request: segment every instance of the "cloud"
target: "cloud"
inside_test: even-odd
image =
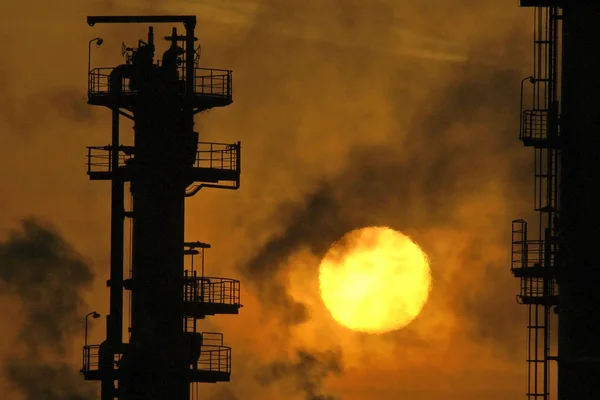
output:
[[[232,392],[229,389],[225,388],[221,388],[217,390],[217,392],[210,397],[210,400],[238,400],[238,397]]]
[[[83,387],[83,379],[76,373],[78,367],[62,362],[73,337],[81,332],[84,301],[82,295],[82,290],[89,287],[94,277],[90,265],[52,228],[33,218],[22,220],[20,229],[9,232],[8,239],[0,243],[0,279],[4,284],[0,289],[20,300],[24,314],[24,322],[19,331],[17,338],[17,345],[24,350],[22,354],[10,354],[4,359],[6,377],[25,394],[26,399],[66,399],[70,400],[91,399],[93,394],[89,387]]]
[[[507,269],[509,223],[532,205],[521,198],[530,192],[529,154],[521,150],[517,140],[519,79],[529,73],[520,71],[530,58],[529,15],[511,4],[486,0],[463,6],[452,0],[430,2],[345,0],[292,2],[285,0],[237,0],[233,2],[160,2],[165,13],[198,15],[203,65],[234,69],[234,105],[197,117],[202,140],[243,141],[243,178],[240,191],[220,193],[206,191],[186,204],[189,237],[204,238],[214,245],[209,262],[211,272],[235,277],[230,268],[237,264],[244,291],[244,307],[239,316],[213,318],[237,353],[248,342],[248,355],[234,358],[234,368],[246,361],[253,366],[271,355],[300,347],[297,332],[310,325],[318,332],[319,312],[312,304],[291,296],[286,274],[295,267],[294,253],[307,248],[316,260],[349,229],[380,223],[410,233],[430,254],[434,269],[434,293],[416,327],[440,310],[461,322],[456,331],[444,332],[450,340],[460,337],[476,346],[478,356],[488,347],[517,350],[515,337],[525,333],[514,299],[514,282]],[[84,171],[85,145],[105,144],[110,135],[110,118],[94,118],[102,110],[85,105],[87,40],[99,34],[106,39],[102,48],[92,50],[97,65],[118,65],[121,39],[130,44],[146,35],[145,27],[87,27],[85,14],[129,14],[141,9],[108,0],[82,3],[64,0],[57,3],[39,3],[27,10],[29,26],[16,43],[11,37],[21,29],[22,6],[9,4],[0,40],[7,54],[0,67],[0,130],[5,130],[4,160],[15,168],[4,169],[3,223],[34,209],[76,239],[73,245],[100,265],[106,265],[109,233],[108,214],[110,197],[105,185],[88,183]],[[417,331],[386,335],[385,339],[403,349],[401,362],[378,361],[377,381],[388,379],[384,398],[395,398],[414,379],[414,370],[405,370],[406,381],[398,382],[396,370],[423,361],[423,381],[431,382],[437,365],[453,378],[462,373],[453,363],[465,356],[464,346],[437,342]],[[234,394],[263,399],[266,390],[246,381],[250,372],[232,377],[231,389]],[[99,269],[94,304],[106,304],[108,293],[103,287],[107,269]],[[343,386],[366,386],[364,371],[344,380]],[[367,339],[352,351],[378,352],[379,342]],[[507,387],[507,383],[491,372],[490,386]],[[451,383],[438,397],[457,398]],[[495,368],[497,361],[480,357],[485,368]],[[59,332],[76,332],[83,324],[68,325]],[[289,327],[283,339],[277,319]],[[344,346],[345,365],[354,361]],[[352,337],[352,333],[344,333],[330,341]],[[23,63],[34,53],[38,63]],[[131,137],[124,122],[123,140]],[[53,352],[44,345],[36,345],[44,352]],[[70,333],[54,333],[68,340]],[[513,388],[523,386],[515,378]]]
[[[6,375],[9,380],[24,393],[26,400],[92,400],[97,398],[96,394],[89,384],[84,383],[82,378],[71,365],[58,362],[51,364],[49,363],[45,364],[38,361],[28,362],[21,360],[10,360],[6,368]]]
[[[371,225],[389,226],[400,231],[415,232],[419,243],[433,251],[432,239],[426,233],[444,230],[462,232],[461,237],[482,249],[479,257],[465,251],[452,266],[442,260],[434,262],[434,291],[444,286],[454,313],[468,321],[469,334],[478,340],[491,342],[495,346],[515,350],[521,314],[511,311],[514,304],[513,281],[508,269],[489,259],[490,249],[509,246],[509,242],[500,242],[499,238],[506,237],[513,215],[509,214],[522,200],[532,179],[522,171],[530,168],[529,154],[520,150],[515,126],[520,70],[509,66],[490,66],[468,61],[445,69],[440,83],[430,88],[407,121],[407,115],[400,111],[390,133],[383,142],[349,144],[339,170],[319,177],[317,183],[299,199],[280,201],[265,220],[278,221],[278,228],[245,259],[239,262],[238,269],[268,310],[284,322],[292,325],[305,322],[310,318],[310,310],[291,296],[281,275],[293,267],[289,260],[298,251],[308,248],[320,260],[330,245],[350,230]],[[393,109],[402,110],[408,100],[403,89],[406,79],[399,70],[383,95]],[[489,313],[505,308],[503,329],[494,330]],[[522,56],[524,49],[519,47],[504,47],[505,57],[511,59]],[[476,290],[477,280],[496,283],[493,290]],[[456,272],[458,281],[448,282],[446,278],[453,268],[463,268],[463,276]],[[482,229],[494,229],[488,239],[480,240]],[[487,45],[478,42],[471,47],[474,54]],[[442,254],[433,254],[434,259],[440,260]],[[456,240],[450,236],[439,241]],[[337,135],[345,136],[342,129]]]
[[[305,400],[335,400],[337,397],[323,393],[323,383],[326,377],[330,375],[341,375],[343,371],[342,356],[339,349],[329,351],[318,352],[303,350],[297,350],[294,359],[282,360],[275,361],[259,369],[257,373],[257,379],[263,385],[269,385],[276,382],[283,381],[291,381],[295,390],[301,393]]]

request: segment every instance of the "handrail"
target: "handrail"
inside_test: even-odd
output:
[[[523,111],[522,114],[521,140],[528,139],[535,139],[540,140],[547,139],[548,110],[544,109],[529,109]]]
[[[233,144],[210,142],[199,142],[194,166],[197,168],[206,168],[235,171],[239,169],[239,156],[240,144],[238,143]]]
[[[112,146],[88,146],[87,164],[88,168],[87,170],[88,174],[96,172],[112,172]],[[123,153],[119,153],[119,166],[124,166],[132,156]]]
[[[195,95],[225,98],[231,98],[232,94],[232,71],[230,70],[211,68],[194,68],[194,76],[193,89]],[[116,93],[110,91],[111,74],[116,67],[102,67],[92,69],[88,74],[88,96],[102,96]],[[129,83],[131,79],[123,77],[121,80],[120,90],[115,94],[124,95],[130,95],[138,93],[137,89],[131,89]],[[179,80],[183,82],[183,77],[185,76],[183,68],[178,68]]]
[[[227,346],[203,345],[201,349],[200,356],[195,366],[195,369],[202,371],[210,372],[231,373],[231,348]]]
[[[88,345],[83,347],[83,353],[82,372],[86,372],[98,369],[99,365],[99,357],[100,345]]]
[[[216,277],[208,277],[196,276],[185,271],[183,292],[184,302],[193,303],[201,303],[220,304],[238,306],[240,305],[240,281],[235,279]]]
[[[198,147],[196,151],[196,156],[193,167],[196,168],[204,168],[228,171],[239,171],[240,149],[240,143],[229,144],[225,143],[209,142],[198,142]],[[88,174],[101,172],[102,173],[112,172],[112,146],[89,146],[87,157]],[[129,159],[134,159],[132,155],[126,154],[121,150],[119,154],[119,167],[127,165]]]
[[[203,342],[200,348],[200,354],[197,362],[191,367],[194,369],[209,372],[213,372],[230,373],[231,369],[231,347],[223,345],[223,334],[215,332],[202,332]],[[83,373],[98,371],[100,365],[99,361],[100,345],[88,345],[83,347],[83,363],[81,371]],[[120,358],[121,354],[115,354],[115,362]],[[209,345],[204,343],[208,341]]]

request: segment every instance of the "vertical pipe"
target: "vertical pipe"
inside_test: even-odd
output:
[[[118,174],[119,162],[119,109],[112,109],[112,141],[110,162],[112,174],[111,187],[111,227],[110,262],[110,278],[108,284],[110,288],[110,312],[107,318],[107,337],[108,351],[113,353],[121,347],[122,341],[123,317],[123,259],[124,227],[124,183]],[[101,385],[101,400],[113,400],[115,388],[113,376],[103,378]],[[113,368],[112,362],[107,373],[112,376]]]
[[[110,326],[107,336],[109,342],[113,345],[120,345],[122,342],[123,318],[123,299],[124,237],[124,182],[118,173],[119,167],[119,148],[120,144],[119,131],[119,111],[116,109],[112,111],[112,146],[111,157],[113,176],[111,183],[111,253],[110,258],[111,262],[110,291]]]
[[[194,36],[195,22],[190,21],[185,24],[186,34],[185,62],[186,64],[186,96],[190,99],[194,92],[194,77],[195,73],[194,68]]]

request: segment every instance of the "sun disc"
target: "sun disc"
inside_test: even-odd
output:
[[[420,247],[407,236],[388,227],[367,227],[347,233],[329,249],[321,262],[319,270],[319,282],[321,295],[326,307],[337,322],[351,330],[373,333],[380,333],[402,328],[409,324],[419,315],[427,300],[431,287],[431,273],[427,257]]]

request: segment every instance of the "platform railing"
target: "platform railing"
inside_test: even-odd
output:
[[[194,165],[195,168],[205,168],[219,170],[235,171],[239,170],[240,162],[240,143],[231,144],[221,143],[199,142]],[[87,163],[88,173],[107,173],[112,171],[112,150],[111,146],[88,146]],[[119,166],[125,166],[127,162],[133,156],[122,153],[119,153]]]
[[[544,255],[544,242],[541,240],[527,240],[529,241],[513,243],[513,254],[512,269],[534,267],[540,267],[543,265]]]
[[[522,278],[521,283],[521,297],[542,297],[544,294],[544,278],[534,277],[536,278]]]
[[[518,297],[523,300],[526,299],[532,299],[536,298],[540,299],[546,296],[558,296],[558,287],[553,280],[548,280],[547,295],[544,291],[544,277],[525,277],[521,279],[520,295]]]
[[[232,94],[232,71],[228,70],[204,68],[195,68],[193,89],[195,95],[225,98],[231,98]],[[99,96],[111,94],[110,80],[110,76],[114,68],[112,67],[93,68],[88,75],[88,96]],[[137,93],[137,90],[132,90],[130,86],[130,78],[122,78],[120,84],[120,89],[112,93],[131,94]],[[180,70],[180,77],[186,76]]]
[[[87,160],[88,174],[93,173],[112,172],[112,146],[92,146],[87,148],[88,150]],[[126,161],[132,157],[130,156],[119,152],[119,166],[123,166],[126,165]]]
[[[521,268],[536,267],[540,267],[543,265],[544,257],[544,240],[529,240],[527,236],[527,222],[521,219],[512,221],[512,246],[511,269],[514,270]]]
[[[223,336],[221,333],[209,332],[202,332],[202,339],[203,342],[200,351],[200,355],[197,362],[191,367],[197,370],[210,372],[231,373],[231,348],[223,345]],[[88,345],[83,347],[83,360],[81,372],[84,373],[99,371],[99,361],[100,345]],[[114,355],[115,366],[118,366],[118,362],[121,357],[120,353]]]
[[[82,372],[86,372],[98,370],[99,366],[99,355],[100,345],[88,345],[83,347],[83,353]]]
[[[195,72],[194,93],[203,95],[223,97],[232,97],[232,71],[228,70],[218,69],[196,68]]]
[[[239,169],[240,143],[231,144],[221,143],[199,142],[196,158],[195,167],[198,168],[206,168],[222,170],[229,170],[234,171]]]
[[[542,140],[547,139],[548,111],[541,109],[536,109],[534,110],[524,110],[522,114],[520,140]]]
[[[204,303],[230,305],[240,305],[240,282],[234,279],[217,277],[198,277],[186,270],[184,285],[184,302],[195,303]]]
[[[202,339],[203,343],[201,348],[200,356],[196,365],[197,370],[212,372],[229,373],[231,372],[231,348],[227,346],[223,346],[223,337],[222,333],[212,332],[202,332]]]
[[[83,347],[83,366],[80,372],[91,372],[99,370],[100,356],[100,345],[88,345]],[[116,352],[113,357],[114,366],[118,366],[118,364],[121,358],[122,354]]]
[[[88,95],[109,94],[109,82],[110,74],[114,68],[96,68],[89,71],[88,76]],[[127,88],[129,85],[123,85],[123,88]]]

